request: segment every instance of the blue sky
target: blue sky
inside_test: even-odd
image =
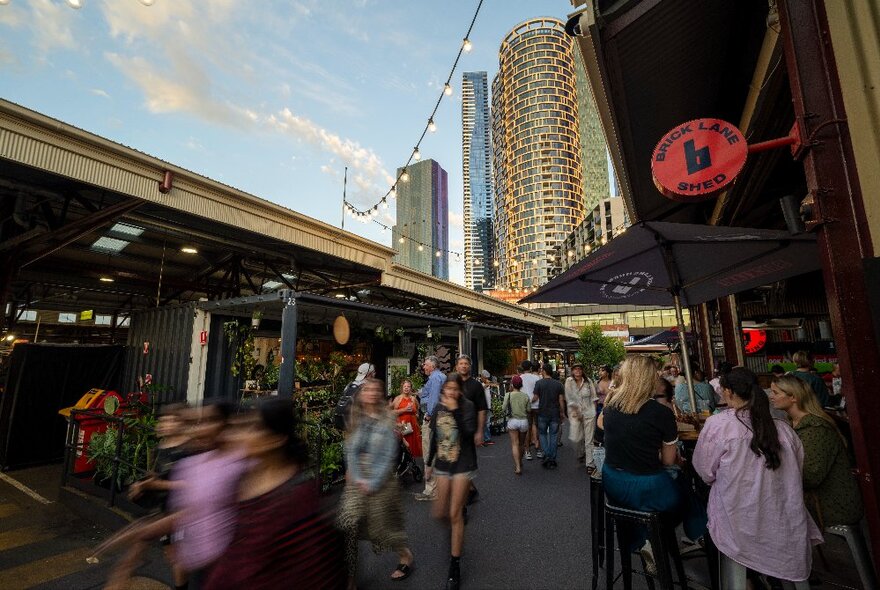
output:
[[[407,160],[439,94],[477,4],[476,0],[154,0],[150,7],[138,0],[80,0],[82,7],[75,11],[62,0],[0,0],[0,96],[7,99],[337,226],[341,221],[342,168],[349,166],[349,199],[357,206],[371,206],[387,191],[396,168]],[[485,0],[471,37],[474,49],[463,56],[453,80],[454,96],[444,98],[435,121],[439,129],[422,143],[422,157],[435,159],[449,172],[450,248],[462,251],[462,204],[460,84],[462,71],[483,70],[494,76],[500,40],[519,22],[539,15],[564,19],[572,10],[570,0]],[[373,223],[365,224],[346,218],[346,229],[388,246],[391,237]],[[462,263],[450,258],[450,280],[463,282]],[[379,217],[392,226],[394,205]]]

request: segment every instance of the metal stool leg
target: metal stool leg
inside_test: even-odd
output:
[[[878,586],[878,582],[873,569],[872,559],[859,525],[839,525],[827,527],[825,532],[831,534],[844,537],[848,545],[861,581],[866,590],[877,590]]]
[[[747,580],[747,571],[745,567],[724,555],[721,553],[721,575],[722,581],[721,586],[722,590],[741,590],[746,588]]]
[[[605,562],[606,576],[606,590],[612,590],[614,583],[614,533],[616,524],[614,519],[606,516],[605,523],[605,536],[606,558]]]

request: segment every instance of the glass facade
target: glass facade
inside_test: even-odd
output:
[[[494,247],[493,200],[494,196],[492,166],[491,121],[487,76],[486,72],[464,72],[462,83],[462,136],[464,199],[463,213],[464,233],[464,262],[465,284],[468,288],[478,291],[495,287],[495,268],[491,263],[495,256]]]
[[[543,284],[561,269],[561,261],[555,256],[558,248],[583,220],[595,201],[608,195],[607,164],[603,138],[597,152],[594,139],[602,134],[579,54],[559,20],[540,18],[521,23],[506,36],[499,50],[499,71],[492,84],[492,134],[495,181],[495,221],[497,286],[510,289],[532,289]],[[599,150],[601,154],[601,173],[585,174],[584,157],[595,158]],[[587,190],[586,176],[605,178]],[[591,109],[592,114],[580,111]]]
[[[660,330],[671,328],[677,325],[674,309],[659,309],[655,310],[581,315],[559,316],[560,324],[567,327],[579,327],[597,323],[602,326],[621,325],[628,325],[630,329],[639,329],[643,328]],[[690,325],[689,310],[683,309],[684,325]]]
[[[409,180],[397,184],[397,223],[392,228],[393,247],[397,249],[396,262],[441,279],[448,280],[448,182],[447,173],[435,160],[427,159],[410,165],[407,169]],[[398,168],[397,177],[404,171]]]

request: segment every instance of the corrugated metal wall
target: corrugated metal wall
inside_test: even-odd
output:
[[[187,397],[188,374],[191,362],[191,344],[196,303],[166,307],[137,313],[132,316],[127,343],[129,347],[127,352],[124,375],[124,387],[135,390],[137,377],[148,373],[153,376],[153,383],[173,389],[159,401],[184,401]],[[144,342],[149,342],[149,352],[144,354]]]

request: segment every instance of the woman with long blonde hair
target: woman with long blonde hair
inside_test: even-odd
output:
[[[863,508],[857,484],[850,470],[850,460],[844,439],[833,420],[820,406],[817,398],[810,385],[795,376],[787,375],[775,379],[771,386],[770,401],[775,408],[785,411],[803,445],[804,454],[802,470],[803,483],[806,505],[814,519],[822,527],[842,524],[847,525],[859,523],[863,515]]]
[[[679,461],[677,449],[678,435],[675,417],[672,410],[653,399],[657,375],[656,364],[650,357],[632,356],[626,359],[621,368],[621,382],[605,405],[603,412],[605,457],[602,473],[605,491],[611,503],[622,507],[643,511],[670,513],[679,521],[684,520],[685,535],[695,540],[705,534],[706,524],[705,512],[700,511],[696,503],[690,502],[686,490],[686,484],[681,476],[675,478],[664,468]]]

